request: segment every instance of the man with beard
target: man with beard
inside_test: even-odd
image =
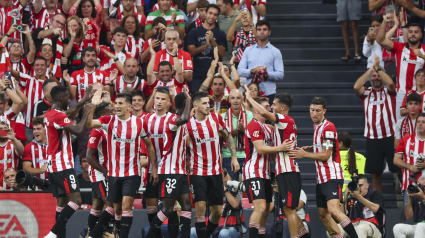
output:
[[[109,81],[108,73],[104,71],[99,70],[95,68],[97,59],[96,49],[92,47],[86,47],[82,52],[82,59],[85,64],[84,69],[78,70],[72,73],[70,78],[66,70],[62,76],[67,83],[68,90],[70,86],[70,92],[72,96],[71,99],[75,98],[78,103],[83,97],[85,93],[86,89],[89,85],[93,85],[94,83],[99,82],[106,86],[104,90],[109,91],[109,86],[107,86]]]
[[[381,177],[383,170],[384,158],[386,158],[390,171],[394,172],[398,172],[398,168],[393,164],[394,150],[394,137],[396,122],[395,112],[396,98],[395,86],[393,80],[383,70],[379,65],[379,57],[375,55],[375,60],[373,66],[357,80],[354,86],[355,93],[362,101],[365,114],[365,126],[364,135],[367,139],[366,152],[366,163],[365,168],[367,172],[372,174],[372,188],[382,193]],[[372,87],[363,87],[369,77],[370,77]]]
[[[27,171],[34,175],[42,179],[48,179],[47,166],[47,160],[46,155],[47,141],[46,132],[44,126],[43,117],[38,117],[33,119],[33,130],[34,140],[25,146],[24,151],[22,158],[23,164],[23,170]]]
[[[44,238],[51,238],[62,237],[66,232],[66,223],[82,203],[77,179],[77,175],[74,168],[74,158],[71,139],[71,134],[79,136],[83,131],[88,118],[89,112],[91,112],[91,106],[86,106],[82,117],[80,123],[76,124],[71,120],[85,104],[91,100],[92,85],[87,88],[84,98],[74,106],[67,110],[70,100],[70,94],[66,88],[62,86],[56,86],[52,88],[51,95],[53,102],[52,109],[48,110],[45,115],[44,122],[48,139],[47,152],[48,168],[50,185],[53,196],[57,198],[56,222],[52,229]]]
[[[400,111],[400,107],[405,96],[405,94],[415,87],[414,74],[420,69],[424,68],[425,60],[418,56],[425,54],[425,46],[421,42],[422,34],[420,25],[415,23],[410,23],[406,26],[408,30],[407,35],[408,42],[404,43],[396,42],[385,38],[387,24],[389,23],[390,19],[385,19],[382,24],[376,36],[376,42],[382,46],[385,50],[393,52],[395,54],[397,70],[396,71],[397,82],[396,91],[397,92],[396,99],[396,111],[395,111],[397,119],[401,119]],[[372,188],[374,188],[372,180]]]

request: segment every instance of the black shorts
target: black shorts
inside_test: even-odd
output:
[[[272,192],[271,181],[270,179],[256,178],[251,178],[244,181],[245,188],[250,204],[251,202],[252,204],[253,200],[261,199],[265,199],[267,203],[271,203],[272,199]]]
[[[183,174],[162,174],[160,175],[159,176],[159,184],[160,188],[159,195],[160,198],[168,197],[171,198],[175,198],[177,199],[179,195],[185,194],[189,194],[190,193],[188,180],[187,175]]]
[[[50,188],[54,197],[62,197],[67,194],[76,192],[80,192],[79,184],[77,180],[77,176],[75,170],[73,169],[69,169],[58,172],[49,173],[48,177],[50,184]]]
[[[276,180],[278,185],[280,201],[279,202],[281,207],[297,208],[299,204],[300,195],[302,186],[300,174],[299,172],[288,172],[284,173],[281,173],[277,175]]]
[[[123,196],[130,196],[136,198],[141,182],[141,177],[137,175],[133,175],[135,176],[123,177],[108,177],[108,201],[109,201],[113,203],[117,203],[122,201]]]
[[[203,176],[195,175],[190,175],[190,181],[193,198],[193,202],[208,201],[208,206],[219,205],[223,205],[223,201],[224,191],[222,175],[218,175]]]
[[[393,161],[395,149],[394,148],[394,136],[381,139],[371,139],[367,138],[366,151],[366,158],[365,171],[368,173],[383,173],[385,166],[385,160],[387,161],[389,170],[395,172],[399,170],[399,167],[394,164]]]
[[[153,178],[151,182],[150,180],[149,182],[151,173],[148,173],[146,179],[146,186],[144,194],[143,192],[143,197],[144,199],[149,198],[158,198],[159,192],[159,183],[154,186],[153,183]]]
[[[336,199],[340,200],[340,202],[344,202],[342,200],[343,196],[342,195],[342,190],[344,182],[344,180],[342,179],[332,179],[324,183],[316,185],[316,199],[317,207],[323,208],[327,208],[327,203],[329,200]]]
[[[92,198],[97,199],[101,199],[107,197],[107,193],[108,189],[107,180],[101,180],[103,181],[93,182],[92,185]]]

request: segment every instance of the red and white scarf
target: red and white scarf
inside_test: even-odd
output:
[[[237,124],[235,127],[233,124],[233,111],[231,106],[227,111],[226,117],[225,120],[226,127],[229,133],[232,134],[235,129],[233,128],[237,128]],[[237,151],[244,151],[243,138],[245,131],[242,132],[239,132],[237,136],[236,137],[236,143]],[[238,119],[238,123],[242,123],[243,124],[245,129],[246,129],[248,123],[247,122],[247,118],[246,113],[242,105],[239,115]],[[224,147],[228,147],[225,141],[224,143]]]
[[[243,28],[242,26],[239,31],[236,34],[235,41],[234,39],[233,49],[236,50],[237,48],[237,52],[235,62],[240,62],[241,59],[244,51],[246,48],[257,43],[257,41],[254,34],[253,35],[252,27],[249,31],[247,36],[246,33]]]
[[[196,27],[197,27],[203,24],[203,22],[199,16],[197,19],[196,17],[195,23]]]
[[[415,123],[414,125],[409,115],[407,115],[402,121],[400,130],[401,138],[402,138],[407,135],[412,135],[410,134],[416,133],[417,118],[415,121]]]

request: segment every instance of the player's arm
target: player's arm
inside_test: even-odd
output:
[[[23,170],[26,171],[30,172],[32,175],[36,175],[41,174],[45,172],[47,168],[45,164],[44,164],[40,167],[42,168],[36,169],[32,167],[32,162],[30,161],[23,161],[22,167],[23,165]]]
[[[276,123],[278,119],[277,120],[276,115],[270,112],[262,106],[255,101],[250,95],[251,94],[247,93],[245,94],[246,98],[252,106],[254,110],[255,110],[268,120],[274,123]],[[249,90],[247,86],[245,84],[245,91],[248,92],[249,92]]]
[[[84,130],[85,129],[88,118],[88,116],[91,112],[93,108],[93,106],[89,104],[88,103],[84,109],[84,113],[79,123],[75,125],[76,124],[71,124],[64,127],[64,130],[70,133],[75,135],[80,136]]]
[[[277,146],[270,146],[264,145],[264,140],[256,140],[252,142],[255,148],[258,152],[260,155],[269,154],[273,154],[285,151],[290,151],[293,147],[294,149],[295,142],[287,139],[281,145]]]
[[[153,178],[153,185],[156,185],[159,181],[158,175],[158,171],[157,160],[154,147],[153,146],[150,138],[147,137],[143,139],[145,143],[146,147],[146,152],[147,150],[148,157],[152,166],[152,170],[150,180],[151,182]]]
[[[391,20],[385,19],[384,20],[376,36],[376,40],[378,44],[379,44],[386,50],[392,50],[394,46],[394,42],[386,38],[386,30],[387,22]]]
[[[186,97],[185,107],[183,112],[176,120],[176,126],[180,126],[185,124],[189,121],[190,117],[191,107],[191,98],[188,93],[188,90],[185,88],[183,88],[183,91]]]
[[[292,150],[288,152],[289,155],[295,158],[301,159],[302,158],[307,158],[320,161],[327,161],[330,157],[332,153],[332,148],[330,149],[324,149],[320,152],[314,153],[307,152],[301,148],[297,147],[296,150]]]
[[[236,147],[232,136],[225,128],[219,131],[220,135],[226,139],[226,142],[228,146],[229,150],[231,154],[231,165],[232,171],[236,173],[240,168],[239,161],[238,163],[236,152]]]
[[[99,164],[98,160],[95,159],[94,156],[98,150],[93,148],[87,147],[86,158],[88,163],[95,169],[99,171],[105,175],[109,174],[108,173],[108,170]]]
[[[72,119],[75,118],[82,107],[91,100],[92,96],[92,89],[93,89],[92,85],[89,85],[86,90],[83,98],[74,106],[65,111],[65,113],[68,117]]]
[[[102,95],[102,91],[100,90],[98,91],[96,91],[92,99],[92,104],[93,106],[90,111],[87,118],[85,125],[88,128],[99,128],[103,125],[102,124],[100,120],[93,120],[94,111],[96,110],[97,105],[99,105],[102,101],[101,97]]]

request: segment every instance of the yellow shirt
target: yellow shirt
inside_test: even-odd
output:
[[[344,193],[345,189],[347,183],[352,181],[350,172],[348,169],[348,156],[349,158],[348,150],[340,150],[341,166],[344,171],[344,178],[345,182],[343,187],[343,191]],[[358,174],[364,174],[365,172],[365,165],[366,159],[363,155],[356,152],[355,151],[356,163],[356,167],[358,170]]]

